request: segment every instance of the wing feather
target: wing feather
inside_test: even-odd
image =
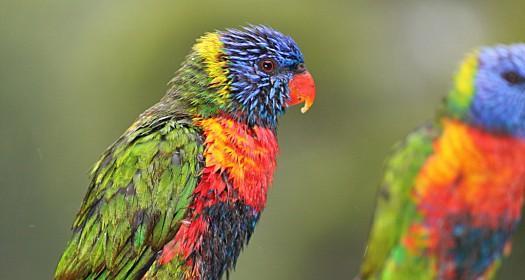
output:
[[[190,120],[167,117],[134,125],[105,152],[92,170],[90,186],[80,210],[73,225],[73,235],[60,260],[55,275],[55,279],[136,279],[141,277],[154,260],[157,253],[175,234],[191,200],[192,193],[199,180],[202,166],[202,140],[197,128],[193,127]]]
[[[395,151],[387,161],[385,171],[372,226],[366,251],[361,269],[361,279],[378,279],[383,270],[390,255],[398,243],[403,232],[408,228],[409,224],[417,214],[414,204],[410,198],[410,194],[416,177],[428,157],[433,151],[432,142],[439,133],[438,129],[432,125],[426,125],[421,127],[412,133],[401,143],[395,147]]]

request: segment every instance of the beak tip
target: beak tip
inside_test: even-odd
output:
[[[300,110],[302,114],[304,114],[311,108],[312,104],[313,103],[307,102],[306,102],[303,107],[302,106]]]

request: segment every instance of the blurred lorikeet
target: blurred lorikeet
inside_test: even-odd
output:
[[[388,160],[374,220],[360,275],[361,279],[401,280],[422,279],[463,280],[492,279],[504,256],[509,254],[511,238],[520,219],[524,196],[525,180],[525,44],[478,49],[466,56],[458,71],[453,88],[450,92],[436,121],[421,127],[409,135]]]
[[[161,101],[145,111],[117,141],[105,151],[92,170],[89,188],[73,226],[73,234],[57,266],[54,279],[218,279],[234,267],[240,251],[249,240],[266,204],[267,192],[272,180],[278,149],[276,130],[278,119],[288,106],[305,102],[305,112],[314,102],[315,90],[313,79],[305,67],[302,53],[291,38],[265,26],[251,26],[237,30],[232,29],[205,34],[199,38],[174,78],[169,82],[170,88]]]

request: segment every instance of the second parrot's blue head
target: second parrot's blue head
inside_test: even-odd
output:
[[[477,127],[492,133],[497,133],[525,138],[525,44],[516,44],[506,46],[502,45],[490,48],[482,48],[468,55],[461,66],[455,80],[455,85],[446,102],[448,112],[473,126]]]

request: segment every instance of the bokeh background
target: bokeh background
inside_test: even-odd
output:
[[[166,84],[189,50],[195,38],[207,31],[251,23],[266,24],[293,36],[301,47],[317,83],[318,97],[312,110],[304,116],[295,107],[280,121],[279,138],[282,152],[268,206],[250,244],[241,256],[232,279],[351,279],[357,272],[373,211],[376,191],[381,176],[383,161],[394,143],[424,120],[431,118],[450,85],[452,73],[465,52],[478,45],[523,41],[525,1],[501,1],[394,1],[386,0],[364,1],[279,1],[275,0],[255,1],[240,0],[216,1],[138,1],[0,0],[0,279],[50,279],[58,258],[70,235],[69,228],[87,187],[87,172],[102,151],[125,130],[138,114],[158,100],[166,90]],[[524,275],[525,239],[522,227],[515,238],[513,255],[503,266],[499,279],[519,279],[518,275]]]

